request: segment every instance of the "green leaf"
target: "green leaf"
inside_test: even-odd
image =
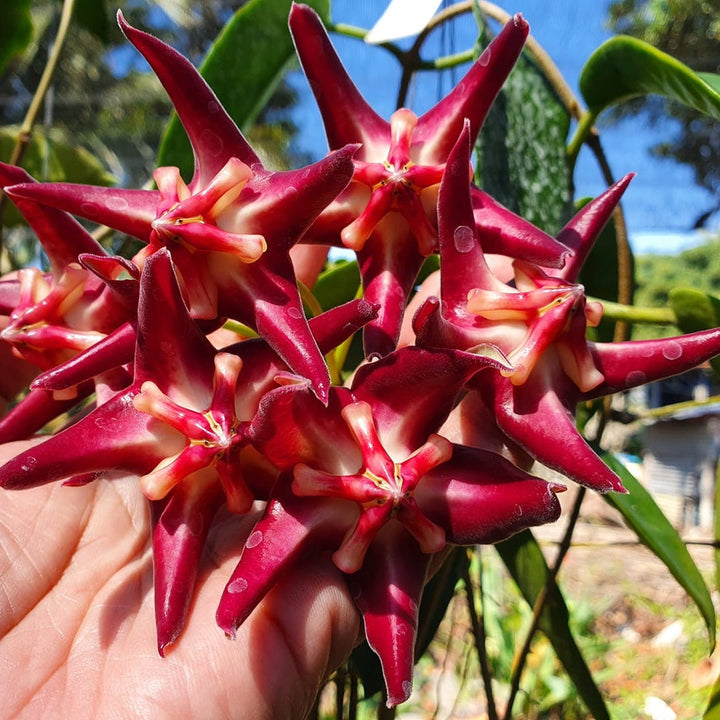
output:
[[[720,74],[701,72],[695,74],[697,74],[699,78],[707,84],[716,94],[720,95]]]
[[[349,301],[356,297],[360,286],[360,276],[357,261],[348,261],[342,260],[331,265],[319,276],[313,288],[313,293],[323,309],[327,310]]]
[[[715,645],[715,630],[716,620],[714,608],[709,590],[698,568],[677,531],[657,505],[649,493],[618,459],[610,453],[604,453],[602,457],[609,467],[619,475],[629,494],[611,493],[603,496],[608,503],[620,511],[625,521],[638,537],[663,563],[696,604],[707,626],[711,650]]]
[[[292,0],[250,0],[235,13],[212,46],[199,71],[216,93],[220,101],[242,131],[247,132],[277,85],[290,60],[294,57],[294,48],[287,24]],[[179,167],[183,176],[190,178],[193,170],[192,154],[189,142],[178,118],[174,114],[163,137],[158,157],[158,166],[170,165]],[[329,0],[307,0],[309,4],[326,20],[329,14]]]
[[[2,22],[0,22],[0,74],[3,73],[8,63],[28,46],[32,40],[33,32],[33,27],[30,10],[31,0],[4,0],[2,7]]]
[[[111,24],[108,12],[106,0],[76,0],[74,15],[74,20],[82,27],[94,35],[104,43],[107,43],[110,39],[110,32]]]
[[[690,333],[720,326],[720,299],[714,296],[693,288],[676,287],[671,289],[668,294],[668,303],[675,314],[677,327],[684,333]],[[716,374],[720,375],[720,357],[710,359],[710,363]]]
[[[595,720],[609,720],[609,714],[601,694],[569,628],[569,612],[559,588],[553,583],[548,594],[544,607],[539,619],[539,627],[550,641],[556,654]],[[533,607],[538,596],[548,579],[549,570],[539,545],[530,530],[526,530],[496,545],[498,551],[528,604]]]
[[[592,115],[596,116],[606,107],[635,96],[650,94],[658,94],[680,102],[720,120],[720,77],[709,73],[695,73],[690,68],[671,56],[638,39],[627,36],[617,36],[603,43],[590,57],[584,67],[580,79],[580,90]]]
[[[58,129],[54,128],[48,133],[35,132],[31,140],[23,159],[23,167],[35,178],[50,182],[69,182],[99,185],[109,185],[115,180],[95,157]],[[0,160],[6,161],[10,159],[18,134],[18,126],[0,126]],[[3,224],[8,226],[22,222],[21,216],[10,202],[3,215]]]
[[[570,174],[565,145],[570,125],[570,116],[540,70],[524,53],[507,79],[484,124],[476,148],[478,160],[477,172],[481,186],[501,203],[552,235],[560,230],[569,216],[571,208]]]

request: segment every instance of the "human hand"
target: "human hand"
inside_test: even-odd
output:
[[[54,484],[18,491],[0,490],[0,701],[4,718],[78,719],[131,718],[240,718],[252,720],[304,717],[311,707],[320,684],[348,655],[358,635],[358,616],[340,572],[323,557],[286,576],[240,628],[235,641],[227,640],[215,624],[215,608],[256,516],[235,517],[222,510],[211,530],[199,572],[197,591],[185,630],[163,660],[156,648],[148,506],[134,478],[120,477],[73,488]],[[0,448],[0,464],[28,444],[16,443]]]

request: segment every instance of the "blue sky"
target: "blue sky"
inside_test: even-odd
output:
[[[646,127],[642,119],[630,119],[611,127],[601,127],[601,139],[614,174],[617,178],[632,170],[638,174],[625,195],[624,206],[632,242],[637,252],[673,252],[700,241],[702,237],[687,232],[695,217],[712,205],[710,194],[694,186],[691,171],[678,164],[650,156],[646,150],[657,142],[671,137],[674,128],[670,121],[661,127]],[[531,25],[531,32],[551,56],[570,85],[576,91],[581,68],[593,50],[611,35],[604,26],[609,0],[516,0],[512,5],[503,4],[507,12],[521,12]],[[399,80],[399,70],[396,62],[382,49],[370,48],[356,40],[333,36],[339,54],[362,93],[381,115],[388,117],[392,113]],[[388,0],[332,0],[332,20],[370,28],[380,16]],[[317,158],[325,153],[326,146],[319,118],[310,98],[305,92],[296,114],[303,127],[298,144]],[[434,75],[420,75],[407,104],[419,114],[450,90],[450,76],[440,80]],[[435,36],[435,50],[442,54],[470,47],[474,40],[475,25],[471,15],[466,15],[445,37]],[[590,154],[582,152],[576,173],[577,196],[596,195],[604,189],[603,181]],[[297,76],[293,82],[299,88],[306,89],[303,78]],[[425,54],[433,53],[428,44]]]

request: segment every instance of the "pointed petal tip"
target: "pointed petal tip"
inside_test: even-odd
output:
[[[130,25],[125,18],[123,13],[121,9],[118,9],[116,13],[116,20],[123,34],[127,37],[127,31],[135,29]]]
[[[216,623],[223,632],[228,640],[236,640],[236,636],[238,624],[230,612],[223,607],[223,602],[221,598],[220,604],[216,612]]]
[[[313,391],[316,396],[322,403],[324,407],[328,407],[329,401],[329,384],[324,381],[317,381],[312,384]]]
[[[522,31],[529,33],[529,23],[526,21],[521,12],[519,12],[512,16],[512,25]]]
[[[156,633],[157,631],[157,646],[159,655],[163,658],[167,657],[168,652],[172,650],[175,642],[178,638],[182,629],[177,627],[170,627],[164,630],[158,622]]]
[[[590,482],[585,486],[603,495],[611,492],[615,492],[621,494],[628,494],[629,491],[625,488],[620,479],[616,474],[610,481],[601,483],[594,483]]]
[[[315,10],[309,6],[303,3],[298,3],[293,0],[289,14],[289,25],[292,31],[293,27],[293,21],[296,19],[301,19],[302,16],[316,20],[321,20]]]
[[[406,702],[410,697],[412,693],[412,680],[404,680],[401,685],[401,688],[393,692],[388,686],[387,691],[386,707],[391,709]]]
[[[35,183],[18,183],[5,187],[4,190],[5,194],[12,198],[23,198],[32,199],[32,189]],[[30,188],[30,194],[26,191]]]

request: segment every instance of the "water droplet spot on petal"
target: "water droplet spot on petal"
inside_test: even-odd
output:
[[[486,67],[488,66],[491,60],[492,54],[492,48],[486,48],[478,59],[478,62],[481,66]]]
[[[37,459],[32,456],[28,456],[22,464],[20,469],[24,472],[27,472],[33,469],[37,464]]]
[[[301,319],[303,316],[302,312],[298,308],[294,307],[290,307],[287,311],[288,316],[297,320]]]
[[[98,204],[90,202],[85,202],[81,204],[81,205],[79,214],[83,216],[88,215],[92,215],[96,213],[99,208]]]
[[[663,344],[662,349],[662,354],[664,358],[671,361],[678,360],[682,356],[683,352],[682,346],[678,342],[674,341],[670,341]]]
[[[638,348],[641,355],[648,358],[653,356],[655,351],[653,343],[649,343],[646,345],[639,345]]]
[[[455,249],[460,253],[468,253],[474,248],[475,244],[474,234],[471,228],[467,226],[461,225],[456,228],[453,235],[453,241]]]
[[[250,534],[246,542],[246,547],[249,549],[256,547],[263,541],[263,532],[256,530]]]
[[[282,195],[283,199],[293,199],[297,197],[299,193],[297,188],[293,186],[289,186],[283,190]]]
[[[201,134],[199,140],[199,145],[202,152],[215,157],[219,156],[223,151],[224,144],[220,136],[211,130],[206,128]]]
[[[208,114],[215,114],[220,111],[221,107],[219,102],[216,100],[212,100],[208,102],[207,109]]]
[[[408,629],[407,625],[400,623],[398,623],[395,629],[395,632],[397,636],[404,636],[408,633]]]
[[[402,682],[402,688],[404,693],[408,696],[412,693],[412,682],[408,680],[406,680]]]
[[[128,201],[124,198],[120,197],[109,197],[105,203],[107,208],[114,211],[123,211],[128,209],[129,205]]]
[[[237,594],[241,593],[247,589],[248,586],[248,582],[245,578],[239,577],[233,580],[228,584],[227,589],[228,593],[233,594]]]
[[[638,370],[634,370],[629,372],[625,380],[625,385],[628,387],[646,383],[646,374],[643,372]]]

